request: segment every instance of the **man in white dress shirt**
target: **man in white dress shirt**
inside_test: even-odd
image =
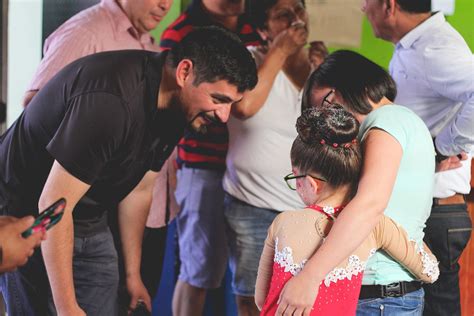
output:
[[[395,44],[395,50],[390,63],[390,72],[397,84],[398,94],[395,102],[409,107],[421,117],[430,129],[435,145],[437,166],[432,211],[425,230],[425,240],[440,261],[440,278],[435,284],[425,286],[425,315],[460,315],[459,270],[458,260],[471,235],[472,227],[464,197],[470,190],[470,173],[471,161],[474,145],[474,58],[470,49],[462,37],[445,19],[441,12],[431,14],[431,0],[365,0],[364,10],[372,26],[375,36]]]

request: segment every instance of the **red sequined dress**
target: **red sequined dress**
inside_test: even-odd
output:
[[[389,218],[384,216],[369,236],[359,247],[355,252],[329,273],[319,287],[318,296],[309,315],[355,315],[365,264],[369,257],[375,253],[378,249],[382,249],[401,263],[418,278],[425,282],[434,282],[437,278],[439,273],[437,261],[425,244],[410,241],[406,231]],[[286,282],[301,271],[307,261],[324,241],[341,207],[334,208],[330,207],[311,206],[306,209],[297,211],[285,212],[279,215],[270,227],[268,235],[260,261],[255,296],[258,305],[262,306],[261,315],[274,315],[278,307],[277,303],[281,292]]]

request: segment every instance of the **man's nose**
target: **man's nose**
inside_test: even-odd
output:
[[[217,117],[221,122],[226,123],[228,120],[230,115],[231,105],[232,104],[225,104],[219,109],[215,111],[215,113]]]
[[[170,8],[172,6],[173,0],[160,0],[159,4],[158,5],[162,10],[167,12]]]

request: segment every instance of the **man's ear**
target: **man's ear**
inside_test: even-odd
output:
[[[397,9],[399,10],[398,4],[397,4],[396,0],[385,0],[385,5],[384,10],[387,17],[394,16],[395,14],[395,10]]]
[[[193,62],[189,59],[182,59],[178,64],[176,68],[176,82],[178,86],[183,87],[186,80],[188,80],[193,79],[191,75],[193,71]]]

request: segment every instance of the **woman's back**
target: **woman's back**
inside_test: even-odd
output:
[[[392,218],[407,230],[410,239],[420,242],[424,235],[423,230],[431,209],[435,167],[434,157],[435,153],[431,137],[427,128],[421,119],[410,110],[402,106],[394,105],[385,105],[371,112],[361,125],[358,139],[363,143],[369,130],[375,128],[383,130],[396,139],[402,148],[403,154],[391,196],[384,214]],[[385,254],[381,252],[372,257],[368,263],[369,268],[364,277],[363,284],[388,284],[400,281],[410,281],[414,278],[401,266]]]

